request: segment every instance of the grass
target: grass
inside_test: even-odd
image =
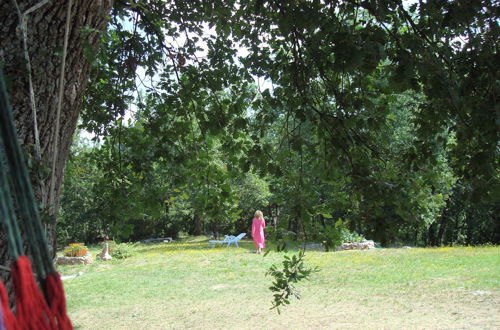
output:
[[[283,253],[272,253],[265,257],[254,254],[251,241],[242,242],[241,248],[210,248],[205,241],[193,239],[181,243],[148,245],[140,245],[138,255],[127,259],[99,262],[85,266],[66,266],[58,268],[62,275],[70,275],[83,271],[82,275],[64,282],[70,316],[77,329],[221,329],[260,328],[267,329],[342,328],[463,328],[496,329],[500,323],[500,247],[472,247],[409,249],[380,249],[368,251],[323,252],[311,251],[306,254],[307,266],[320,266],[321,272],[313,274],[310,281],[298,284],[303,299],[294,301],[279,314],[270,310],[272,295],[268,288],[272,280],[264,274],[271,264],[282,262]]]

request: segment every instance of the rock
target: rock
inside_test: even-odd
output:
[[[86,264],[92,264],[93,260],[92,255],[88,251],[87,255],[80,257],[76,257],[58,256],[56,262],[57,265],[65,265]]]
[[[375,249],[376,247],[374,241],[370,240],[366,240],[362,242],[347,242],[340,245],[335,248],[336,251],[351,250],[368,250]],[[319,243],[310,243],[302,246],[303,249],[314,251],[325,251],[325,248],[323,244]]]
[[[376,248],[374,242],[370,240],[371,241],[357,242],[348,242],[344,243],[337,247],[336,246],[336,251],[353,250],[367,250],[374,249]]]

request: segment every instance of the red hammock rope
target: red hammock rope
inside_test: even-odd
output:
[[[0,281],[0,296],[2,308],[4,324],[8,330],[26,329],[47,330],[69,330],[73,329],[70,321],[67,315],[65,298],[61,280],[58,273],[48,275],[45,281],[47,292],[47,296],[50,306],[36,282],[33,273],[29,259],[25,256],[20,256],[16,262],[12,265],[12,275],[15,297],[16,312],[14,315],[9,306],[9,301],[7,291],[3,283]]]
[[[53,316],[56,320],[58,324],[60,330],[73,329],[71,322],[67,314],[65,296],[63,287],[61,279],[59,273],[54,274],[48,274],[46,281],[46,287],[48,298],[50,302],[50,309]]]

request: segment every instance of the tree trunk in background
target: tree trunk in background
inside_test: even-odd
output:
[[[438,246],[441,246],[443,243],[443,238],[448,221],[448,215],[446,209],[445,210],[441,218],[440,217],[441,221],[438,232],[436,236],[436,242]]]
[[[437,231],[436,229],[438,225],[436,220],[429,227],[427,231],[427,245],[433,246],[437,246]]]
[[[199,215],[195,214],[193,218],[194,224],[194,226],[193,235],[198,236],[202,234],[201,223],[201,219]]]
[[[292,219],[291,217],[288,223],[288,227],[287,230],[292,232],[296,234],[298,238],[298,218],[297,217],[293,217]]]
[[[268,217],[271,221],[273,218],[273,204],[268,204]]]
[[[279,215],[279,205],[275,203],[271,204],[268,204],[268,215],[271,221],[270,225],[275,226],[276,228],[277,224]]]
[[[51,199],[49,195],[55,131],[60,69],[64,39],[67,1],[51,1],[29,15],[27,20],[28,50],[31,61],[33,86],[37,113],[37,124],[40,141],[40,161],[35,161],[35,143],[33,114],[31,108],[26,62],[24,58],[22,33],[19,27],[20,20],[13,0],[1,0],[0,5],[0,65],[4,65],[4,73],[7,80],[9,97],[14,113],[19,139],[29,160],[31,179],[36,197],[40,204],[50,247],[55,251],[55,223],[57,207],[51,208],[48,204]],[[97,50],[99,39],[99,31],[104,30],[113,0],[75,0],[73,2],[66,62],[64,92],[61,109],[59,143],[57,152],[56,171],[56,182],[53,200],[58,203],[64,168],[82,105],[84,91],[88,81],[91,65],[84,57],[84,47],[90,47],[93,51]],[[8,264],[5,239],[0,244],[0,264],[4,265]],[[41,0],[18,1],[22,13]]]
[[[212,232],[214,239],[218,239],[219,235],[218,227],[218,223],[217,222],[212,220],[211,222],[211,226]]]

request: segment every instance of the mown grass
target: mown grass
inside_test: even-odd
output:
[[[92,265],[59,267],[59,271],[65,276],[83,271],[82,275],[64,282],[70,315],[76,328],[85,329],[174,329],[193,328],[197,329],[286,328],[298,329],[311,328],[467,328],[496,329],[500,323],[500,247],[471,247],[412,249],[380,249],[369,251],[324,252],[310,251],[306,254],[307,266],[318,266],[321,270],[313,275],[310,281],[298,284],[302,299],[283,309],[281,315],[269,310],[273,296],[268,289],[272,280],[264,274],[272,263],[282,263],[283,253],[271,253],[265,257],[253,253],[253,247],[250,241],[243,242],[240,248],[210,248],[207,242],[194,239],[180,243],[140,245],[136,257],[108,262],[96,262]]]

